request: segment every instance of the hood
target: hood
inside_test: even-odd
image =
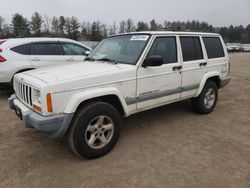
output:
[[[76,63],[58,66],[53,66],[32,70],[33,71],[24,72],[24,74],[34,77],[46,83],[51,83],[68,80],[84,77],[91,77],[96,75],[100,75],[104,73],[106,73],[111,72],[122,69],[117,65],[115,65],[110,63],[86,61],[87,62]]]

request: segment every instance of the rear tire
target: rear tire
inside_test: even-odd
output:
[[[216,105],[218,97],[218,89],[216,83],[212,81],[208,80],[205,85],[201,93],[197,98],[193,98],[192,101],[192,105],[193,109],[196,113],[203,114],[207,114],[213,111],[213,110]]]
[[[68,143],[70,147],[77,155],[90,159],[98,158],[106,154],[111,151],[117,142],[120,136],[121,120],[120,114],[118,112],[113,106],[107,103],[103,102],[92,102],[79,109],[74,118],[71,124],[71,126],[67,136],[68,136]]]

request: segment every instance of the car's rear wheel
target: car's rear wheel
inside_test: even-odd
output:
[[[120,134],[121,120],[120,114],[118,112],[113,106],[107,103],[101,102],[93,102],[84,106],[80,109],[78,111],[72,122],[68,135],[68,142],[72,150],[77,154],[83,157],[91,159],[100,157],[111,151],[114,146],[118,140]]]
[[[197,98],[193,98],[192,101],[192,106],[195,112],[202,114],[206,114],[212,112],[214,108],[216,105],[218,97],[218,89],[216,84],[212,81],[208,80],[205,85],[201,93]]]

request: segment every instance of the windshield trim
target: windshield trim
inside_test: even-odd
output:
[[[131,63],[119,61],[116,61],[121,64],[133,65],[136,66],[138,62],[141,57],[142,54],[147,46],[149,41],[150,41],[152,34],[144,33],[124,33],[126,34],[121,34],[109,36],[102,40],[95,48],[86,58],[88,57],[97,50],[99,45],[100,45],[107,39],[108,39],[121,36],[136,35],[145,35],[149,36],[147,40],[146,40],[144,45],[140,52],[138,54],[138,58],[134,61],[136,62]]]

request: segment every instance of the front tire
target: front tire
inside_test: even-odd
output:
[[[78,155],[90,159],[98,158],[106,154],[111,151],[117,142],[119,138],[120,134],[121,122],[121,118],[119,112],[111,105],[107,103],[103,102],[93,102],[86,105],[79,109],[74,118],[71,125],[68,135],[68,141],[70,148]]]
[[[216,105],[218,97],[218,89],[216,84],[215,83],[215,82],[208,80],[205,85],[201,93],[197,98],[193,98],[192,101],[192,106],[194,111],[200,114],[207,114],[213,111],[213,110]]]

